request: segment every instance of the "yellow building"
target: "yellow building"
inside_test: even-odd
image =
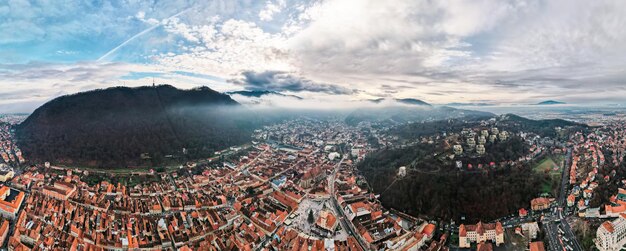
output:
[[[2,170],[4,171],[0,171],[0,181],[5,182],[8,180],[12,179],[14,176],[14,172],[11,170]]]

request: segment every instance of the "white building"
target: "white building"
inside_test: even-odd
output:
[[[356,217],[358,217],[371,214],[371,210],[370,206],[362,202],[358,202],[350,204],[349,204],[344,207],[344,211],[349,220],[351,221]]]
[[[464,248],[469,248],[471,245],[471,243],[479,243],[483,242],[490,241],[494,243],[498,246],[504,243],[504,232],[502,224],[499,222],[489,224],[485,224],[481,222],[475,225],[467,225],[461,224],[459,227],[459,247]]]
[[[328,157],[331,161],[336,159],[340,158],[341,155],[337,152],[333,152],[329,154]]]
[[[463,149],[461,145],[454,145],[453,148],[455,154],[457,155],[461,155],[463,153]]]
[[[539,230],[539,226],[538,226],[537,222],[529,222],[531,223],[526,223],[522,224],[522,229],[525,234],[532,240],[537,238]]]
[[[618,218],[612,221],[606,221],[597,229],[597,233],[595,241],[596,247],[601,251],[614,251],[621,250],[626,242],[626,214],[621,214]]]
[[[503,131],[498,134],[498,138],[502,141],[503,141],[507,140],[508,136],[508,133],[505,131]]]
[[[483,138],[489,135],[489,134],[488,130],[484,129],[482,130],[481,131],[481,135]]]
[[[401,177],[405,177],[406,175],[406,166],[401,166],[398,171],[398,176]]]
[[[484,145],[480,144],[482,145],[478,145],[477,144],[476,149],[477,154],[481,155],[485,154],[485,149]]]
[[[481,135],[478,139],[478,144],[483,144],[483,146],[486,142],[486,137]]]
[[[467,139],[467,145],[473,148],[474,145],[475,147],[476,143],[474,137],[471,137]]]

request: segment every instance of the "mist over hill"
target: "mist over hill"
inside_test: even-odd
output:
[[[316,109],[264,108],[260,106],[243,106],[229,96],[206,87],[184,90],[167,85],[134,88],[118,87],[90,91],[64,96],[51,100],[34,111],[25,121],[16,127],[16,136],[26,158],[36,163],[48,161],[58,164],[114,168],[132,166],[154,166],[179,163],[211,156],[215,151],[248,142],[253,131],[265,125],[299,117],[326,119],[340,119],[354,126],[363,121],[390,121],[396,123],[443,120],[453,118],[471,118],[492,117],[492,113],[465,110],[442,106],[433,106],[417,100],[401,101],[394,100],[365,107],[342,109]]]
[[[347,124],[354,125],[366,121],[373,122],[388,121],[398,123],[425,121],[433,121],[464,117],[471,118],[481,118],[494,116],[493,113],[453,108],[445,106],[433,107],[430,105],[413,105],[415,104],[408,105],[395,105],[375,107],[361,108],[355,110],[347,116],[345,120]]]

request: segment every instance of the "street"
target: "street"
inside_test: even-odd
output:
[[[345,154],[340,161],[336,164],[334,169],[329,180],[329,191],[331,194],[331,200],[334,206],[336,211],[338,212],[342,228],[346,230],[349,234],[355,238],[363,250],[368,250],[367,246],[358,233],[355,228],[353,224],[347,218],[343,210],[339,204],[337,200],[336,195],[334,191],[334,180],[337,172],[341,164],[345,158]]]
[[[562,172],[561,184],[558,198],[557,199],[557,207],[552,207],[549,214],[545,216],[542,224],[549,241],[547,247],[551,250],[569,250],[582,251],[583,249],[580,245],[569,224],[566,220],[566,215],[562,214],[563,210],[567,210],[566,198],[567,198],[569,183],[569,172],[571,164],[572,150],[568,148]]]

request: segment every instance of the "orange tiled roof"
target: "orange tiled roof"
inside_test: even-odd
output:
[[[543,242],[539,241],[535,242],[530,243],[530,251],[545,251],[545,248]]]
[[[613,233],[614,231],[614,229],[612,223],[608,221],[605,221],[602,225],[608,232]]]
[[[436,226],[433,224],[430,224],[426,225],[422,231],[423,234],[430,236],[432,236],[432,235],[435,230]]]

